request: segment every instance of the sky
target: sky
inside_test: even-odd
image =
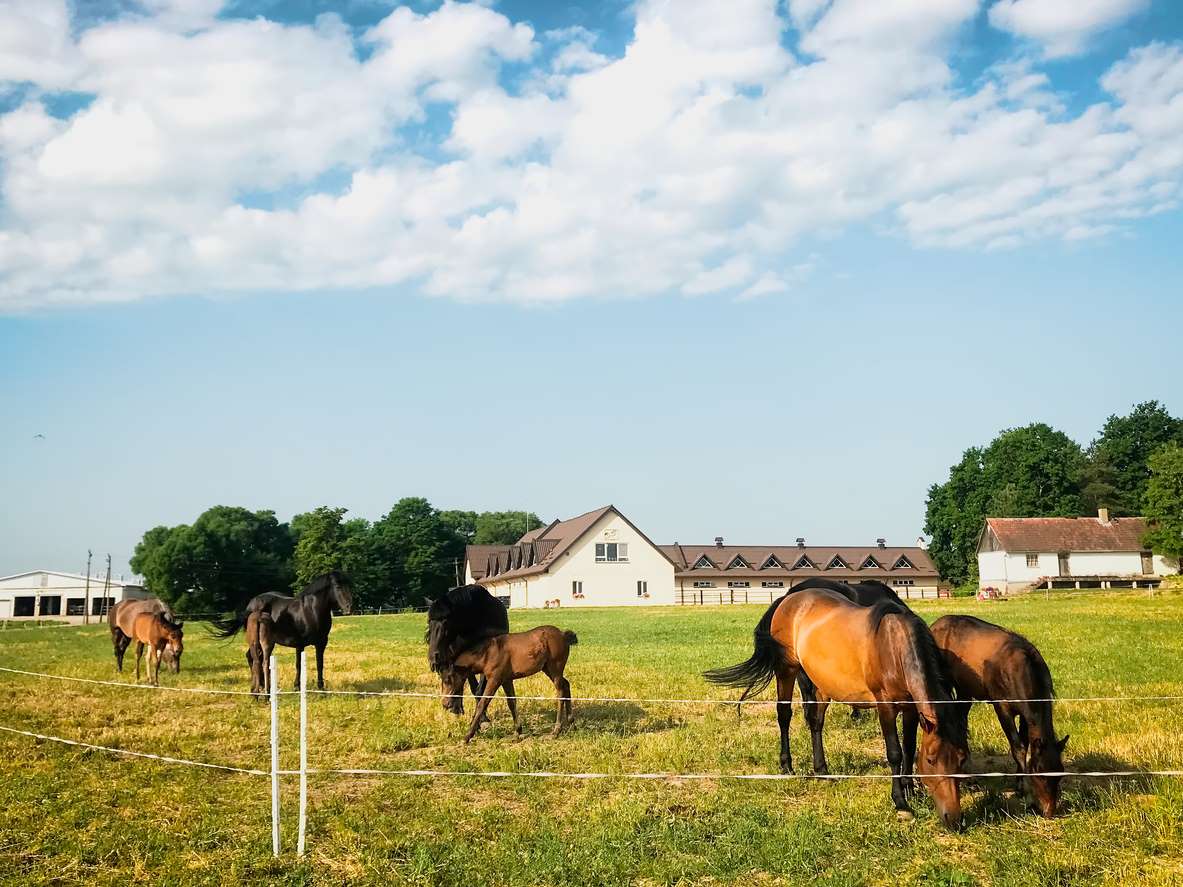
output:
[[[1005,428],[1044,420],[1087,445],[1108,416],[1152,398],[1183,414],[1180,193],[1183,176],[1183,6],[1168,0],[796,0],[464,3],[278,0],[0,0],[0,571],[82,568],[88,547],[126,573],[134,544],[150,526],[188,522],[214,503],[273,509],[281,519],[326,503],[375,520],[403,495],[423,495],[440,508],[529,508],[549,520],[613,502],[656,541],[849,544],[911,544],[923,528],[925,493],[964,452]]]

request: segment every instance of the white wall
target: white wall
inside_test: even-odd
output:
[[[1057,577],[1061,576],[1058,553],[1044,552],[1038,554],[1038,566],[1027,567],[1027,553],[978,552],[979,582],[981,587],[991,586],[1000,588],[1025,586],[1045,577]],[[1065,578],[1099,576],[1143,576],[1140,552],[1070,552],[1068,556],[1068,572]],[[1175,572],[1175,565],[1161,557],[1153,556],[1153,575],[1164,576]]]
[[[72,598],[84,602],[87,596],[85,576],[63,575],[50,572],[36,572],[7,578],[0,581],[0,619],[34,619],[45,618],[82,623],[83,616],[68,617],[69,602]],[[137,586],[112,585],[107,594],[116,602],[128,598],[150,596]],[[34,612],[32,616],[15,617],[15,602],[18,597],[34,597]],[[103,578],[91,577],[89,591],[91,606],[103,597]],[[47,613],[42,615],[41,598],[60,597],[60,610],[58,614]],[[92,622],[103,617],[91,615]]]
[[[981,587],[1000,587],[1006,584],[1008,575],[1007,570],[1007,556],[1005,552],[999,551],[990,551],[988,552],[979,552],[977,556],[978,562],[979,582]]]

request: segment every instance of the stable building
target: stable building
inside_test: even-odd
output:
[[[0,577],[0,620],[25,620],[52,619],[74,623],[85,622],[85,614],[89,613],[92,621],[105,619],[111,607],[120,601],[128,599],[142,599],[150,596],[140,584],[112,580],[109,586],[105,587],[106,578],[49,570],[37,570]]]
[[[1107,509],[1102,508],[1096,517],[1058,518],[986,518],[978,540],[977,554],[980,589],[1009,593],[1055,588],[1077,588],[1158,587],[1162,577],[1178,571],[1179,564],[1154,554],[1141,544],[1148,527],[1142,517],[1111,518]]]
[[[873,546],[807,546],[802,538],[794,545],[725,545],[721,536],[712,545],[657,545],[612,505],[563,521],[556,521],[523,535],[515,545],[470,545],[465,552],[465,581],[480,583],[512,607],[623,606],[685,604],[769,602],[806,578],[820,576],[848,582],[871,580],[883,581],[903,597],[937,597],[941,586],[938,571],[922,546],[890,547],[881,539]]]

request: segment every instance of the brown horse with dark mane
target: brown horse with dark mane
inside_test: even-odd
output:
[[[169,605],[155,597],[140,599],[130,599],[117,602],[108,612],[108,619],[118,672],[122,672],[124,656],[132,640],[132,627],[136,618],[142,614],[161,614],[169,623],[177,621]],[[180,660],[172,655],[170,648],[166,646],[164,650],[164,660],[170,671],[178,674],[180,667]]]
[[[464,741],[469,742],[477,732],[487,708],[498,688],[503,688],[514,723],[515,732],[521,736],[522,729],[517,709],[513,680],[543,672],[552,680],[557,694],[557,717],[552,736],[556,736],[573,722],[570,682],[563,676],[571,648],[579,642],[575,633],[547,625],[525,632],[497,635],[457,654],[454,659],[452,668],[441,675],[443,690],[451,698],[463,693],[464,683],[469,676],[479,674],[483,676],[483,690]]]
[[[178,663],[183,651],[183,624],[171,622],[159,613],[141,613],[135,617],[131,627],[131,637],[136,643],[136,681],[140,681],[140,666],[145,646],[148,650],[148,659],[147,670],[152,685],[157,686],[161,659],[167,649]]]
[[[914,762],[945,826],[957,829],[961,816],[958,774],[969,757],[965,710],[952,703],[951,687],[941,655],[924,621],[889,600],[867,608],[830,589],[811,589],[785,595],[770,606],[754,631],[754,652],[746,662],[706,672],[704,677],[717,684],[743,689],[742,700],[756,694],[776,678],[782,773],[793,773],[789,737],[794,683],[801,671],[807,672],[816,697],[806,700],[805,715],[812,733],[814,772],[827,773],[822,736],[826,709],[831,699],[877,711],[893,776],[891,797],[901,818],[910,818],[911,775]],[[920,759],[915,761],[917,726],[923,729]],[[902,717],[903,744],[897,731],[896,717]]]
[[[966,710],[974,699],[992,703],[1020,774],[1063,772],[1062,752],[1069,738],[1056,739],[1053,721],[1054,690],[1050,670],[1037,648],[1021,635],[973,616],[952,615],[942,617],[933,624],[932,633],[945,658],[959,698],[966,700]],[[1054,817],[1059,801],[1061,776],[1025,776],[1037,809],[1045,817]]]

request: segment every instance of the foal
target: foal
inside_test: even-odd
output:
[[[463,742],[468,743],[476,733],[488,706],[499,687],[504,690],[517,735],[521,736],[522,728],[518,715],[513,680],[543,672],[553,681],[558,699],[556,723],[551,735],[556,736],[573,722],[570,682],[563,676],[571,647],[578,643],[576,633],[547,625],[524,632],[494,636],[457,655],[450,670],[441,675],[443,693],[451,695],[462,694],[465,680],[471,675],[480,673],[485,679],[485,691],[477,703],[474,717]]]
[[[140,668],[142,656],[146,645],[148,649],[148,674],[152,685],[157,686],[161,660],[166,650],[171,654],[178,667],[183,650],[183,624],[170,622],[158,613],[140,613],[131,625],[132,637],[136,642],[136,681],[140,681]]]

